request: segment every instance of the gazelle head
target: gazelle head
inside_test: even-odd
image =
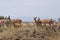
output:
[[[37,16],[36,18],[35,16],[34,20],[36,21]]]

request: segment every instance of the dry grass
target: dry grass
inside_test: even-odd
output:
[[[26,23],[22,23],[22,27],[20,28],[15,28],[12,26],[7,27],[6,25],[1,27],[0,30],[0,40],[59,40],[60,38],[60,29],[59,31],[56,27],[55,30],[56,30],[55,32],[53,27],[45,26],[41,27],[43,26],[37,26],[35,25],[37,24],[28,22]]]

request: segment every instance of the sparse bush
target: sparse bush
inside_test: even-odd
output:
[[[0,19],[4,19],[4,16],[0,16]]]

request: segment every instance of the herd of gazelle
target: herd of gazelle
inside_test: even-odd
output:
[[[44,19],[42,20],[38,17],[39,18],[35,17],[34,20],[38,27],[39,26],[43,26],[49,24],[47,25],[51,27],[52,26],[59,28],[60,28],[60,22],[55,22],[54,20],[50,19]]]
[[[55,22],[51,19],[45,19],[41,20],[38,16],[38,18],[36,17],[34,18],[33,18],[35,23],[40,26],[44,25],[45,23],[45,25],[48,24],[49,26],[53,26],[51,25],[56,26],[60,26],[60,23],[56,22],[58,23]],[[21,27],[22,21],[21,19],[10,19],[10,16],[8,17],[9,19],[0,19],[0,24],[6,24],[7,22],[11,22],[13,25],[17,27],[17,26],[20,27]]]
[[[20,19],[11,19],[10,16],[6,19],[0,19],[0,26],[2,23],[2,25],[10,23],[11,25],[12,23],[14,27],[21,27],[22,20]]]
[[[54,21],[51,19],[50,20],[48,19],[40,20],[40,18],[37,19],[37,17],[34,18],[36,24],[38,25],[41,24],[41,25],[44,24],[49,24],[51,27],[51,23],[52,25]]]

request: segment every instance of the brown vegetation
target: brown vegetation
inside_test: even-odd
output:
[[[50,27],[45,26],[45,27],[36,26],[36,24],[32,22],[33,23],[28,22],[30,23],[22,23],[22,27],[20,28],[21,27],[16,28],[12,26],[11,27],[5,26],[0,28],[0,40],[58,40],[60,36],[59,37],[60,33],[60,30],[58,28]]]

